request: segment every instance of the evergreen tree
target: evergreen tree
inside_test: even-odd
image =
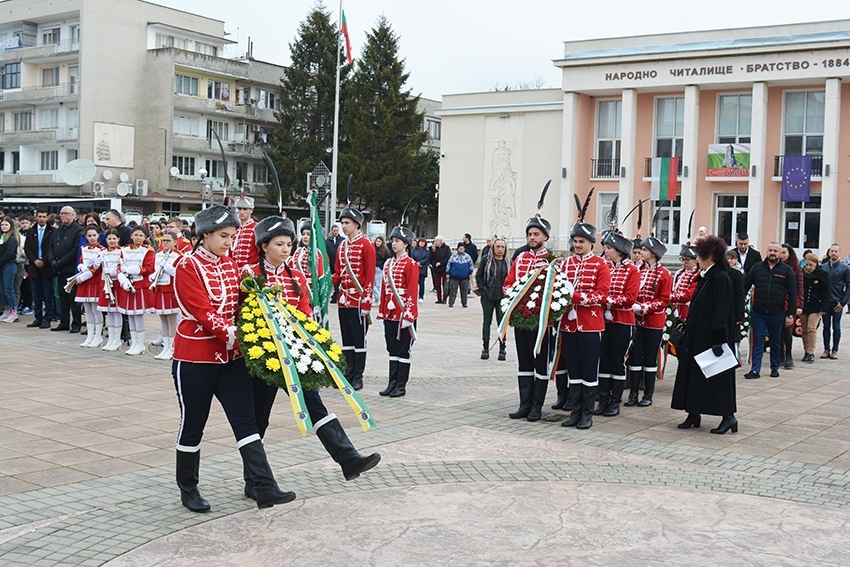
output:
[[[280,180],[284,203],[290,203],[305,196],[306,176],[322,161],[330,168],[333,142],[336,69],[339,45],[337,27],[331,20],[331,16],[322,3],[318,3],[301,23],[295,41],[289,45],[291,54],[291,64],[285,68],[280,90],[280,110],[275,114],[281,125],[274,133],[269,154],[275,164]],[[345,97],[345,88],[349,67],[345,65],[341,71],[341,104]],[[270,202],[277,202],[277,191],[273,187],[266,193]]]
[[[411,96],[410,90],[404,88],[409,75],[405,70],[404,62],[398,58],[399,39],[384,16],[380,16],[367,38],[349,85],[350,97],[345,115],[347,148],[340,156],[340,178],[346,178],[350,172],[354,175],[353,189],[360,205],[370,207],[373,219],[388,219],[394,225],[398,216],[409,202],[414,201],[410,209],[417,210],[416,198],[424,205],[427,199],[423,193],[429,191],[432,196],[437,178],[430,166],[434,156],[422,148],[429,135],[424,130],[424,112],[417,112],[419,96]]]

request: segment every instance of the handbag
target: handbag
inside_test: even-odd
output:
[[[674,331],[670,335],[668,342],[674,347],[678,350],[683,340],[684,336],[684,325],[681,323],[679,323]]]

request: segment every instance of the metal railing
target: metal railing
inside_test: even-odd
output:
[[[645,159],[645,169],[644,178],[652,178],[652,160],[655,158],[649,157]],[[677,176],[681,177],[683,170],[683,159],[679,157]]]
[[[811,174],[812,178],[821,178],[823,170],[823,155],[812,155],[812,161]],[[783,173],[784,155],[776,155],[774,161],[774,166],[773,177],[782,177]]]
[[[620,177],[620,159],[592,159],[592,177],[602,179],[612,179]]]
[[[55,97],[66,97],[79,95],[80,81],[73,83],[61,83],[56,85],[42,86],[26,86],[19,89],[0,91],[0,101],[12,102],[15,101],[30,101],[38,99],[43,99]]]

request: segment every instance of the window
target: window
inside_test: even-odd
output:
[[[78,159],[79,155],[79,154],[78,150],[74,149],[68,149],[66,154],[67,158],[67,159],[66,163],[74,160]]]
[[[199,96],[199,80],[196,78],[177,74],[175,77],[175,94],[182,94],[192,96]]]
[[[230,84],[223,82],[210,80],[208,83],[208,92],[207,97],[211,99],[218,100],[226,102],[230,100]]]
[[[80,32],[80,24],[71,25],[69,29],[70,33],[70,39],[72,44],[79,44],[81,35]]]
[[[657,225],[655,229],[655,233],[660,240],[667,245],[669,250],[671,246],[678,245],[681,241],[681,197],[677,195],[677,199],[671,203],[668,201],[663,201],[663,206],[657,207],[660,208],[657,219]],[[649,227],[646,232],[650,232],[653,228]]]
[[[617,197],[619,193],[598,193],[598,200],[596,226],[600,227],[600,231],[608,228],[613,224],[612,211],[612,206],[614,201]],[[623,215],[628,211],[625,211],[620,214]]]
[[[0,113],[0,132],[5,132],[5,113],[1,112]],[[0,156],[4,153],[1,149],[0,152]]]
[[[28,112],[15,112],[14,115],[14,131],[28,131],[33,129],[33,117],[32,113]]]
[[[684,129],[684,97],[675,97],[671,98],[657,98],[656,103],[656,130],[655,157],[683,157]],[[680,168],[682,163],[680,159]]]
[[[172,156],[172,166],[178,168],[180,175],[195,175],[195,157],[177,156]]]
[[[46,29],[42,31],[42,45],[59,45],[61,37],[61,32],[60,28],[56,27],[57,28]]]
[[[21,87],[21,62],[5,64],[3,68],[2,83],[2,89],[13,89]]]
[[[186,39],[178,38],[173,38],[173,47],[177,49],[186,50],[187,50],[187,46],[188,42]]]
[[[50,151],[40,151],[40,171],[54,171],[59,169],[58,164],[58,150],[54,150]]]
[[[173,47],[174,43],[174,38],[171,36],[157,33],[155,39],[155,44],[156,48],[164,48]]]
[[[717,195],[716,200],[716,235],[724,239],[729,247],[733,244],[738,233],[748,233],[748,195]]]
[[[784,155],[823,155],[823,142],[825,107],[825,91],[809,91],[807,92],[785,92],[784,146]]]
[[[59,110],[55,108],[53,109],[47,109],[39,110],[38,121],[38,129],[43,130],[53,130],[58,129],[59,115]]]
[[[198,117],[188,116],[175,116],[173,122],[173,130],[175,134],[179,135],[197,137],[199,136],[199,121]]]
[[[267,166],[258,164],[253,164],[253,175],[252,179],[254,183],[268,183],[268,170]]]
[[[429,135],[432,140],[441,140],[441,122],[437,120],[426,119],[426,128]]]
[[[49,68],[43,68],[41,71],[41,83],[42,87],[51,87],[59,85],[59,67],[53,67]]]
[[[718,103],[718,128],[717,143],[722,144],[745,144],[750,143],[752,102],[752,94],[744,95],[720,95]]]
[[[783,241],[795,248],[799,257],[804,249],[818,250],[819,243],[821,197],[812,195],[810,202],[788,202],[784,203]]]
[[[208,177],[215,178],[224,178],[225,166],[224,162],[219,160],[205,160],[205,167],[208,173]]]
[[[79,70],[79,65],[69,65],[68,69],[69,71],[69,90],[70,94],[78,94]]]
[[[211,142],[214,137],[212,133],[214,130],[218,135],[222,142],[229,140],[229,124],[227,123],[215,121],[207,121],[207,134],[206,136]]]
[[[592,176],[598,178],[619,178],[621,141],[622,105],[621,100],[598,101],[596,132],[597,139],[596,150],[596,159]]]
[[[277,95],[275,92],[267,91],[258,89],[257,92],[258,99],[257,104],[258,108],[265,109],[277,110],[278,106]]]
[[[195,51],[202,54],[211,56],[215,57],[217,54],[217,49],[215,46],[195,41]]]
[[[170,217],[179,215],[181,212],[181,208],[180,203],[170,202],[162,202],[162,214]]]

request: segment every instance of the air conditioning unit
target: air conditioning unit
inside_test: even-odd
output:
[[[148,192],[148,180],[144,179],[136,179],[135,182],[135,196],[147,196]]]
[[[98,195],[103,196],[105,192],[105,182],[92,182],[92,191],[93,195]]]
[[[252,125],[252,131],[255,132],[260,132],[261,130],[261,126],[257,124],[253,124],[255,125]]]

